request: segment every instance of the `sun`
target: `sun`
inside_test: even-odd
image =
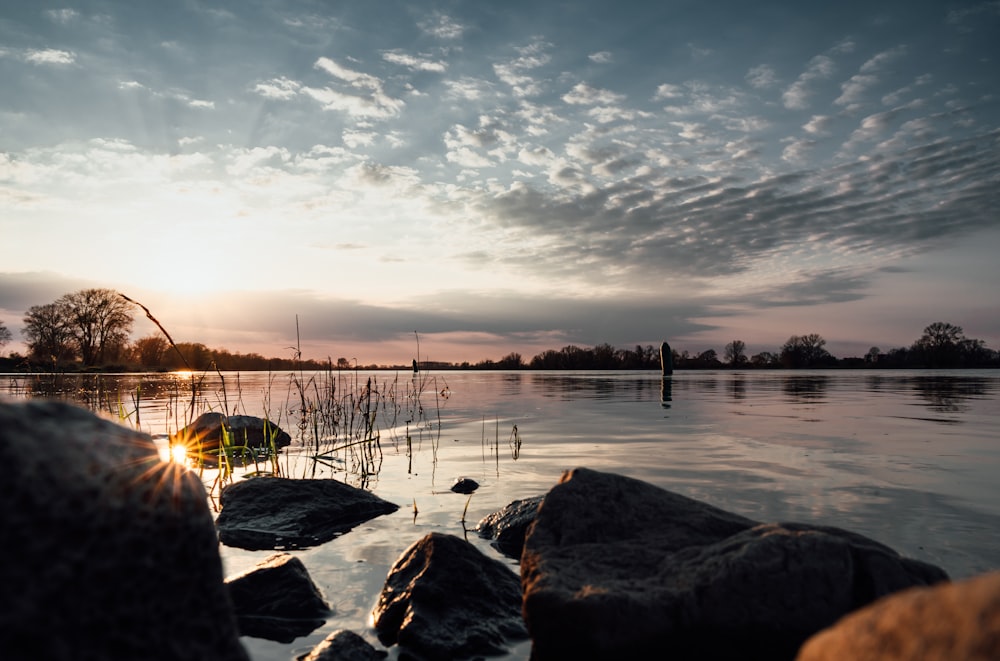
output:
[[[169,447],[169,460],[174,463],[182,464],[182,465],[186,463],[188,455],[186,446],[182,444],[174,444]]]

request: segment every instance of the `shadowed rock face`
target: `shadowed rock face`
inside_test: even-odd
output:
[[[521,597],[517,576],[501,562],[487,557],[463,539],[450,535],[431,533],[409,547],[392,567],[373,613],[375,627],[382,642],[387,645],[398,644],[402,649],[428,659],[463,658],[476,655],[503,653],[508,640],[524,639],[527,635],[520,613]]]
[[[865,537],[834,528],[791,524],[762,524],[630,478],[583,469],[571,470],[545,497],[528,532],[521,560],[524,616],[533,640],[533,658],[610,658],[649,655],[654,657],[792,659],[802,642],[843,615],[883,595],[914,585],[930,584],[948,578],[940,568],[901,557],[892,550]]]
[[[341,630],[332,633],[312,650],[308,654],[297,657],[297,661],[380,661],[387,656],[386,652],[375,648],[359,635],[351,631]]]
[[[810,638],[802,648],[798,657],[798,661],[908,661],[919,659],[930,661],[975,660],[983,661],[1000,659],[1000,572],[992,572],[968,580],[929,587],[916,587],[886,597],[842,619],[832,627]]]
[[[293,479],[260,477],[228,485],[220,494],[221,511],[216,522],[220,541],[226,545],[252,550],[309,547],[326,542],[360,524],[378,516],[396,511],[399,507],[368,492],[331,479]]]
[[[288,643],[299,637],[307,635],[323,624],[330,611],[329,606],[312,580],[301,560],[286,553],[273,554],[248,571],[226,580],[238,619],[240,634]]]
[[[217,539],[204,488],[197,476],[175,464],[162,463],[150,438],[99,418],[79,408],[57,402],[31,401],[14,404],[0,403],[0,503],[0,529],[6,531],[0,561],[0,658],[78,659],[246,659],[223,578]]]

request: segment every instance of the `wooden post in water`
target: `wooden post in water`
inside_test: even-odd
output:
[[[663,376],[668,376],[672,375],[673,371],[672,353],[669,344],[665,341],[661,344],[660,351],[660,358],[662,373]]]

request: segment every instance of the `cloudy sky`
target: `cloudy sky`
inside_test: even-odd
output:
[[[113,287],[147,304],[178,340],[286,356],[298,321],[306,356],[409,362],[419,334],[421,358],[474,361],[565,346],[670,344],[694,353],[742,338],[751,353],[776,350],[790,335],[820,333],[838,357],[911,344],[929,322],[946,321],[1000,349],[1000,73],[1000,1],[876,0],[817,3],[770,0],[566,2],[247,0],[101,0],[83,1],[11,0],[0,10],[0,317],[19,339],[23,310],[84,287]]]

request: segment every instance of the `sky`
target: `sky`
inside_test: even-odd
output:
[[[531,2],[266,0],[100,0],[69,2],[10,0],[0,6],[0,318],[15,336],[5,351],[20,350],[24,310],[86,287],[111,287],[147,305],[176,340],[284,357],[298,344],[306,357],[356,359],[360,364],[410,362],[419,347],[421,360],[472,361],[606,342],[621,348],[662,342],[695,353],[743,339],[749,354],[777,350],[791,335],[820,334],[837,357],[911,345],[934,321],[945,321],[1000,350],[1000,73],[1000,1],[880,0],[817,3],[768,0]],[[156,331],[139,312],[134,337]]]

